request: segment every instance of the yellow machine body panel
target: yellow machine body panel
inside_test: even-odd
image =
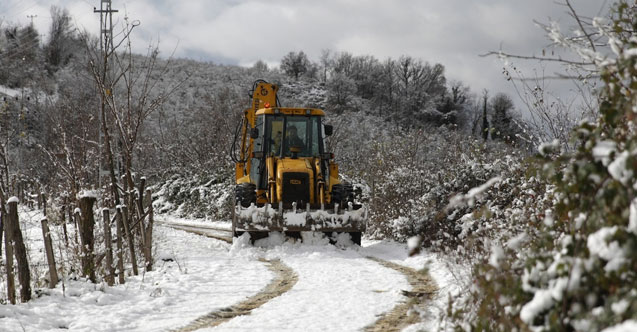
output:
[[[274,108],[269,108],[261,109],[257,110],[256,115],[272,114],[295,115],[321,116],[325,115],[324,111],[319,109],[305,108],[290,108],[276,107]]]
[[[311,160],[306,158],[300,159],[287,159],[279,159],[277,163],[276,174],[276,197],[270,201],[274,202],[285,201],[284,199],[287,194],[296,195],[300,202],[315,204],[315,182],[314,173]],[[284,193],[284,188],[294,192],[288,193]],[[289,174],[293,174],[296,176],[285,176]]]

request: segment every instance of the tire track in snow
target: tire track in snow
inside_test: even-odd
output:
[[[420,322],[420,316],[416,310],[411,310],[414,306],[419,307],[423,307],[426,302],[430,300],[437,290],[437,287],[429,275],[408,267],[373,257],[366,257],[369,259],[383,266],[397,271],[405,275],[412,286],[412,291],[403,291],[403,294],[408,297],[407,301],[396,306],[389,312],[384,314],[372,325],[365,328],[364,331],[371,332],[400,331],[410,325]]]
[[[288,291],[295,285],[298,280],[298,276],[291,268],[284,264],[279,260],[267,260],[262,258],[260,261],[266,263],[268,268],[277,276],[260,292],[237,304],[217,310],[196,319],[191,323],[181,328],[170,330],[173,332],[188,332],[197,330],[203,328],[215,327],[238,316],[251,314],[251,311],[259,307],[272,299],[277,297]],[[165,223],[161,225],[176,229],[232,243],[232,238],[226,238],[217,234],[205,230],[207,229],[217,231],[228,231],[222,229],[211,227],[201,227],[186,225],[180,225]]]
[[[230,230],[214,227],[206,227],[190,225],[160,222],[159,225],[200,235],[219,240],[232,244],[232,231]]]
[[[298,280],[298,276],[294,271],[279,260],[269,260],[261,259],[259,260],[267,264],[269,269],[276,274],[276,277],[267,285],[265,289],[253,296],[237,304],[214,311],[197,319],[183,328],[172,330],[174,332],[188,332],[197,330],[203,328],[208,328],[217,326],[238,316],[251,314],[251,311],[259,307],[272,299],[277,297],[288,291],[295,285]]]

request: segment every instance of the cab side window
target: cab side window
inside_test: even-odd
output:
[[[275,118],[271,120],[273,121],[269,121],[267,131],[270,135],[267,137],[268,145],[268,154],[272,156],[273,155],[280,155],[281,148],[283,135],[283,120],[279,118]]]

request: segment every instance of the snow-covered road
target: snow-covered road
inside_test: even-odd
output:
[[[290,290],[258,307],[248,315],[239,316],[213,328],[205,328],[198,331],[359,331],[373,324],[380,316],[406,300],[400,291],[412,289],[404,275],[367,258],[372,256],[419,268],[424,266],[425,257],[407,258],[404,245],[386,242],[364,242],[363,246],[339,247],[325,244],[325,240],[317,239],[303,243],[286,243],[260,248],[237,242],[232,245],[213,239],[162,226],[156,229],[157,262],[154,271],[135,277],[127,277],[127,284],[112,287],[93,285],[81,280],[69,281],[53,290],[46,290],[42,296],[26,304],[0,306],[0,331],[166,331],[186,326],[199,317],[240,302],[260,292],[275,276],[260,259],[279,260],[295,272],[299,279]]]
[[[337,331],[357,331],[375,322],[379,315],[392,309],[402,298],[400,290],[410,288],[406,278],[399,273],[381,266],[365,258],[360,250],[352,249],[342,250],[332,246],[288,246],[284,245],[266,250],[254,248],[245,248],[234,254],[243,256],[248,255],[263,256],[268,259],[279,259],[294,270],[298,275],[298,282],[290,291],[256,309],[249,315],[238,317],[212,330],[221,331],[322,331],[326,330]]]

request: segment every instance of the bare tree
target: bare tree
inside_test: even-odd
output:
[[[394,69],[398,89],[397,93],[400,98],[399,111],[395,116],[399,122],[409,125],[414,125],[414,120],[422,122],[425,120],[427,111],[436,109],[441,101],[446,90],[446,79],[444,75],[444,67],[439,64],[432,65],[423,62],[410,56],[401,56],[398,60]]]
[[[150,46],[145,57],[133,55],[130,34],[139,23],[125,20],[122,39],[111,49],[106,48],[101,58],[93,48],[86,46],[91,54],[89,69],[100,93],[102,102],[101,114],[101,128],[104,136],[103,141],[111,185],[112,202],[116,205],[121,204],[120,191],[123,186],[127,201],[123,202],[130,208],[130,214],[126,216],[124,222],[133,261],[135,257],[133,236],[136,232],[132,228],[140,227],[143,242],[153,240],[144,238],[145,223],[143,211],[137,211],[136,206],[134,170],[138,144],[144,123],[152,113],[159,109],[169,95],[182,84],[183,80],[171,86],[166,90],[159,89],[158,82],[166,74],[171,61],[166,61],[163,67],[158,66],[159,51],[157,46]],[[124,185],[120,186],[118,182],[115,153],[121,157]],[[120,47],[124,47],[122,52],[116,52]],[[114,59],[112,64],[108,64],[110,58]],[[134,263],[133,270],[137,272],[137,267]],[[142,242],[142,247],[149,245]]]
[[[333,65],[333,58],[332,51],[328,49],[323,49],[320,54],[319,61],[321,72],[321,76],[320,78],[323,83],[327,82],[328,76],[328,72],[331,68]]]
[[[559,140],[563,148],[568,150],[574,148],[569,139],[572,128],[584,119],[597,117],[599,101],[597,97],[597,87],[600,75],[599,68],[612,52],[611,38],[606,38],[611,30],[602,20],[590,18],[579,14],[569,0],[560,3],[575,21],[576,27],[569,33],[564,33],[556,22],[543,23],[537,22],[553,43],[538,56],[521,55],[508,53],[501,50],[489,52],[483,56],[496,55],[505,61],[504,74],[512,83],[529,114],[529,121],[517,122],[518,126],[522,127],[527,134],[518,136],[536,146],[543,142]],[[513,63],[517,60],[522,61],[535,61],[546,67],[554,68],[553,64],[558,65],[554,74],[546,74],[544,70],[530,78]],[[569,80],[574,87],[572,97],[557,96],[548,91],[548,83],[555,80]]]
[[[299,51],[298,53],[294,52],[289,52],[281,61],[281,68],[286,74],[295,78],[296,80],[310,69],[311,64],[307,57],[303,51]]]
[[[327,101],[329,108],[338,113],[343,112],[348,106],[356,90],[355,84],[353,80],[341,73],[335,73],[330,79],[327,84],[328,92],[328,97]]]

